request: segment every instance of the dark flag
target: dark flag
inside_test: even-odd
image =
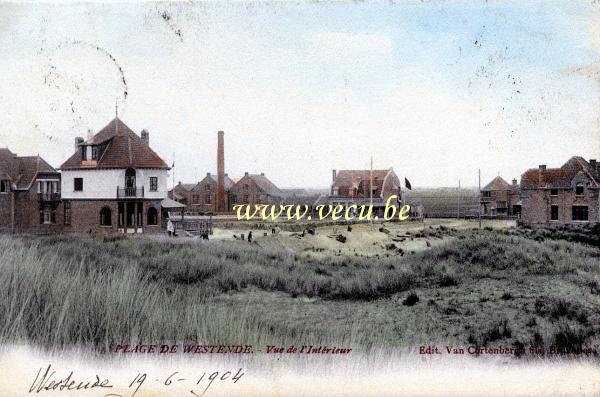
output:
[[[405,176],[405,186],[408,190],[412,190],[411,187],[411,185],[408,179]]]

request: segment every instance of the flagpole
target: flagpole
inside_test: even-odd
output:
[[[478,213],[479,223],[479,229],[481,229],[481,198],[480,200],[481,194],[481,171],[482,170],[478,169],[478,178],[479,196],[479,209]]]
[[[461,182],[459,178],[458,183],[458,197],[457,214],[457,219],[460,219],[460,213],[461,199],[460,194],[461,196]]]
[[[175,180],[175,169],[174,171],[175,163],[175,153],[173,153],[172,173],[172,198],[175,202],[174,196]]]

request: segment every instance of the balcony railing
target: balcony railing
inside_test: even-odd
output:
[[[61,199],[61,194],[59,193],[39,193],[39,198],[41,202],[53,202],[60,201]]]
[[[492,201],[492,197],[488,196],[480,196],[480,202],[490,202]]]
[[[129,188],[130,187],[125,188],[117,187],[117,198],[143,198],[144,196],[144,189],[143,187],[139,188],[135,187]]]

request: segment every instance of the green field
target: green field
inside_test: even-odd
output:
[[[35,238],[0,237],[0,337],[2,343],[30,343],[51,348],[90,343],[100,346],[125,339],[155,342],[191,340],[227,344],[334,344],[364,350],[375,347],[402,347],[438,343],[494,345],[578,346],[598,343],[600,335],[600,250],[592,246],[511,228],[505,223],[488,221],[482,230],[473,229],[478,224],[455,220],[429,221],[425,224],[414,222],[386,225],[382,231],[375,225],[354,225],[351,232],[344,226],[318,228],[316,235],[291,233],[264,236],[256,230],[253,243],[233,239],[231,230],[216,232],[221,238],[209,241],[175,239],[168,241],[146,238],[39,237]],[[344,244],[333,239],[338,233],[348,237]]]

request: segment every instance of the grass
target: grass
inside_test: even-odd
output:
[[[160,341],[185,340],[215,343],[238,343],[255,345],[304,343],[345,345],[360,349],[375,347],[403,347],[422,343],[531,344],[579,345],[597,341],[600,334],[600,297],[592,287],[600,280],[599,250],[595,247],[557,239],[541,241],[503,231],[428,227],[409,232],[414,236],[396,244],[408,254],[391,254],[386,247],[399,231],[384,234],[357,225],[346,244],[330,241],[323,234],[301,238],[283,235],[258,238],[255,244],[240,241],[180,242],[127,238],[96,239],[87,237],[0,238],[0,328],[1,343],[25,342],[53,348],[78,343],[104,346],[114,341],[131,340]],[[346,245],[365,244],[359,233],[365,233],[367,255],[358,256]],[[437,243],[420,250],[410,248],[426,238]]]

